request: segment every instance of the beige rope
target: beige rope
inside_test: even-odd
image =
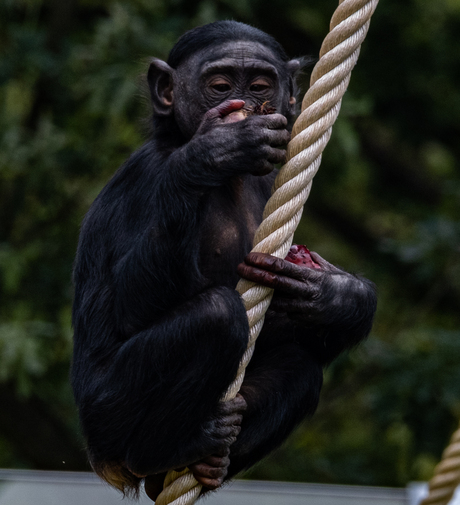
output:
[[[313,178],[320,164],[322,153],[331,135],[332,127],[339,113],[342,98],[347,88],[351,72],[358,58],[361,44],[367,33],[371,17],[379,0],[340,0],[340,4],[332,17],[329,34],[325,38],[320,53],[320,58],[312,73],[310,87],[302,102],[302,111],[293,128],[292,139],[288,146],[287,159],[274,184],[273,193],[264,210],[263,221],[255,234],[253,251],[268,253],[281,258],[285,257],[291,245],[294,232],[300,220],[305,202],[309,195]],[[266,312],[272,297],[272,290],[241,279],[236,288],[243,298],[247,312],[250,330],[248,347],[241,361],[236,379],[230,386],[222,401],[233,399],[239,390],[244,378],[245,369],[253,354],[255,341],[261,330]],[[202,487],[187,469],[182,472],[168,472],[163,491],[157,498],[156,505],[192,505],[199,496]]]
[[[435,468],[433,477],[429,483],[429,494],[419,505],[447,505],[450,501],[454,493],[456,488],[460,483],[460,426],[452,436],[449,446],[444,450],[441,461]]]

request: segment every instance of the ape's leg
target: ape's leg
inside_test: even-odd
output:
[[[283,442],[297,424],[307,415],[313,413],[316,409],[322,384],[322,367],[301,347],[295,343],[281,344],[270,349],[263,348],[257,349],[249,366],[240,392],[247,402],[247,411],[243,414],[242,430],[235,443],[231,446],[230,457],[229,478],[258,461]]]
[[[241,411],[241,406],[224,412],[218,402],[236,375],[239,361],[247,345],[248,327],[243,306],[238,294],[233,290],[221,287],[208,290],[170,312],[149,329],[139,333],[123,343],[100,365],[100,355],[103,350],[98,347],[77,357],[73,369],[74,382],[80,390],[76,396],[79,401],[82,424],[88,441],[89,450],[96,468],[99,462],[120,463],[136,474],[146,475],[193,463],[228,446],[241,428],[227,419]],[[91,380],[85,375],[92,367]]]

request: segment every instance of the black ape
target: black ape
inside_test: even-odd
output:
[[[191,30],[178,41],[166,63],[154,59],[147,74],[153,106],[154,131],[150,140],[131,156],[97,197],[83,223],[74,271],[75,295],[73,319],[75,338],[72,382],[92,466],[103,478],[124,491],[136,491],[142,478],[146,476],[146,489],[154,499],[163,471],[188,465],[200,482],[210,489],[256,462],[281,443],[302,419],[316,410],[324,365],[369,334],[376,303],[372,283],[342,271],[313,254],[321,269],[305,268],[264,254],[248,254],[275,176],[272,165],[283,161],[295,107],[294,75],[300,63],[288,60],[281,46],[267,34],[240,23],[224,21]],[[276,289],[274,299],[239,396],[225,406],[218,402],[234,378],[248,339],[248,324],[241,299],[235,290],[238,274]],[[232,111],[268,102],[278,113],[267,115],[254,115],[240,121],[232,119]]]

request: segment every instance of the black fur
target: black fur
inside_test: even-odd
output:
[[[234,288],[238,279],[236,268],[250,250],[255,227],[261,222],[263,208],[270,194],[275,172],[263,175],[279,155],[266,145],[278,145],[286,135],[279,116],[252,117],[237,123],[222,125],[208,115],[199,117],[200,128],[190,137],[175,121],[179,109],[175,102],[170,115],[155,118],[156,129],[151,139],[128,159],[96,199],[83,222],[74,270],[75,295],[73,321],[75,331],[72,383],[92,466],[104,478],[124,491],[137,490],[141,475],[152,474],[189,464],[207,455],[214,448],[209,421],[218,417],[218,402],[234,378],[248,340],[248,325],[244,307]],[[319,315],[316,321],[295,317],[287,311],[269,311],[241,391],[248,405],[237,441],[231,447],[228,478],[259,460],[280,444],[306,415],[314,413],[322,383],[322,367],[342,351],[368,335],[375,307],[375,294],[369,282],[342,272],[349,284],[335,282],[330,273],[323,275],[322,293],[313,307]],[[178,70],[197,52],[205,61],[214,49],[203,49],[203,34],[224,36],[226,41],[252,40],[263,43],[271,52],[279,74],[278,93],[270,102],[290,121],[293,107],[288,103],[293,87],[287,60],[271,37],[239,23],[227,22],[202,28],[186,35],[174,54]],[[257,98],[230,94],[225,100],[241,98],[257,103]],[[200,83],[192,82],[200,103]],[[293,298],[292,311],[302,306]],[[264,126],[275,120],[271,130]]]

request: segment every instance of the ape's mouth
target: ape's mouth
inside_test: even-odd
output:
[[[245,106],[237,110],[233,110],[223,118],[225,123],[229,123],[236,122],[243,120],[247,117],[253,115],[267,115],[276,113],[276,108],[270,105],[268,100],[266,102],[252,106],[251,105]]]
[[[247,106],[242,109],[247,111],[247,115],[266,115],[273,114],[276,112],[276,108],[272,106],[271,106],[269,101],[266,101],[261,104],[258,104],[254,106]]]
[[[312,268],[321,269],[321,266],[316,262],[312,258],[309,250],[306,246],[302,245],[292,245],[285,259],[285,260],[297,265],[306,266]]]

